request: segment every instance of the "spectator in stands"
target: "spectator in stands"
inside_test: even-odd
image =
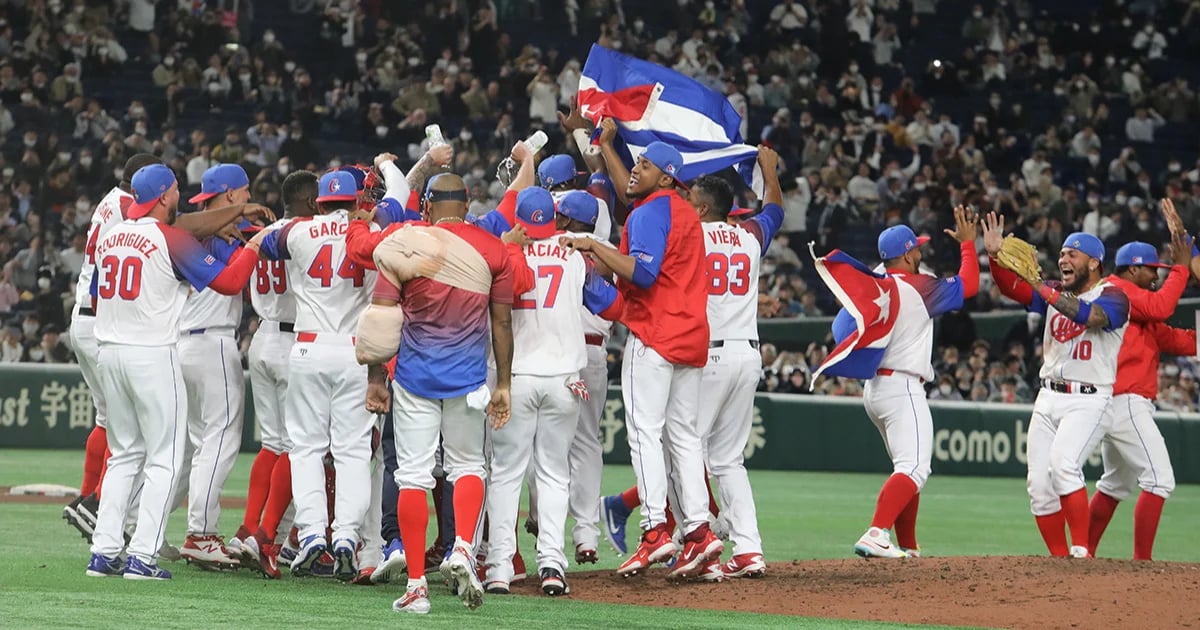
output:
[[[42,330],[41,340],[39,345],[29,349],[30,361],[48,363],[71,363],[73,357],[72,352],[61,339],[61,331],[55,324],[48,324]]]
[[[5,326],[3,337],[0,340],[0,363],[15,363],[23,361],[25,357],[25,349],[21,339],[21,329],[16,326]]]
[[[1150,143],[1154,142],[1154,131],[1166,122],[1157,111],[1143,107],[1137,107],[1133,117],[1126,120],[1125,131],[1127,139],[1134,142]]]

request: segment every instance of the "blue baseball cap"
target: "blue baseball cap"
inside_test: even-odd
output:
[[[202,176],[202,188],[200,193],[190,198],[189,202],[195,204],[201,203],[223,193],[249,186],[250,182],[247,174],[242,166],[235,164],[217,164],[206,170]]]
[[[604,173],[592,173],[588,180],[586,188],[588,191],[599,199],[605,202],[607,206],[611,208],[614,205],[613,200],[615,196],[615,188],[608,176]]]
[[[177,181],[174,172],[164,164],[152,164],[139,169],[132,177],[130,181],[135,203],[126,210],[126,217],[130,219],[144,218],[165,193],[175,185]]]
[[[1084,232],[1075,232],[1066,237],[1062,246],[1063,249],[1069,248],[1078,250],[1092,258],[1103,260],[1105,253],[1105,249],[1103,243],[1094,235]]]
[[[558,201],[557,212],[569,218],[591,226],[595,225],[599,212],[599,200],[591,194],[585,191],[570,191]]]
[[[537,170],[537,175],[540,186],[547,188],[573,181],[578,174],[574,160],[570,155],[562,154],[556,154],[547,158],[540,163]]]
[[[679,174],[683,166],[683,160],[681,154],[675,147],[660,141],[656,141],[647,146],[640,157],[644,158],[658,168],[664,173],[679,181]]]
[[[319,195],[316,200],[318,203],[336,201],[357,201],[357,186],[354,176],[348,171],[339,170],[325,173],[320,179],[318,187]]]
[[[905,225],[895,225],[884,230],[878,238],[878,249],[881,260],[891,260],[904,255],[914,248],[922,246],[930,240],[928,236],[917,237],[911,228]]]
[[[1116,254],[1115,263],[1117,267],[1132,266],[1143,266],[1161,268],[1169,268],[1170,266],[1159,261],[1157,249],[1153,245],[1143,242],[1134,241],[1126,244],[1119,248]]]
[[[552,196],[547,190],[537,187],[529,187],[520,191],[517,196],[516,219],[518,224],[523,226],[530,238],[537,240],[548,238],[555,233],[555,204]]]

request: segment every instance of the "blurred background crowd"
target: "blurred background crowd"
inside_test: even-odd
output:
[[[1200,0],[987,0],[673,0],[0,0],[0,244],[0,361],[63,362],[74,360],[65,335],[92,206],[122,177],[121,166],[133,152],[153,151],[180,174],[184,199],[199,188],[200,173],[215,162],[238,162],[250,173],[254,200],[279,209],[280,181],[293,169],[327,170],[390,150],[411,163],[427,149],[424,127],[437,122],[456,149],[454,169],[468,178],[475,215],[492,209],[502,193],[494,169],[515,141],[540,128],[551,138],[543,154],[568,151],[556,114],[570,107],[591,42],[667,65],[726,95],[743,119],[743,139],[773,146],[784,160],[785,227],[769,248],[759,288],[781,302],[778,318],[830,317],[837,307],[812,270],[808,242],[821,254],[836,246],[874,265],[877,232],[899,221],[934,237],[925,254],[929,274],[954,273],[958,249],[943,233],[956,203],[1002,212],[1015,233],[1040,247],[1050,269],[1063,236],[1077,229],[1098,234],[1114,250],[1128,240],[1166,243],[1157,200],[1171,197],[1190,228],[1200,224],[1200,102],[1193,87],[1200,79]],[[1002,343],[977,342],[963,313],[940,324],[931,398],[1029,402],[1040,354],[1037,320],[1016,328]],[[829,347],[823,338],[802,351],[778,351],[764,343],[763,391],[807,393],[809,376]],[[1163,363],[1161,406],[1190,410],[1197,405],[1196,365],[1181,359]],[[980,296],[969,302],[968,313],[1013,308],[984,277]],[[861,384],[837,379],[817,383],[817,393],[857,395]]]

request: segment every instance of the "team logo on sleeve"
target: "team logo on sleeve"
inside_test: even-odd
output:
[[[203,260],[203,262],[207,265],[211,265],[215,264],[216,260],[214,256],[210,255],[206,255]]]
[[[1048,325],[1050,329],[1052,337],[1057,341],[1061,343],[1065,343],[1084,333],[1087,327],[1077,323],[1061,314],[1056,312],[1051,319]]]

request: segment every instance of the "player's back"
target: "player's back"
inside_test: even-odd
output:
[[[1043,346],[1044,362],[1038,378],[1071,381],[1101,386],[1111,386],[1115,382],[1120,350],[1127,326],[1128,299],[1118,287],[1103,281],[1079,295],[1079,299],[1094,303],[1092,308],[1102,308],[1097,302],[1100,298],[1124,304],[1125,312],[1116,328],[1090,328],[1075,322],[1058,311],[1052,306],[1047,306]]]
[[[358,318],[370,301],[378,272],[354,264],[347,258],[345,236],[348,223],[347,213],[341,210],[308,219],[299,219],[284,227],[288,256],[287,273],[296,301],[296,315],[295,328],[297,332],[320,332],[353,335],[356,331]]]
[[[260,257],[250,281],[250,297],[252,306],[256,314],[261,318],[268,321],[294,323],[296,316],[296,299],[289,287],[286,262],[279,260],[271,260]],[[293,219],[280,219],[266,229],[280,229]]]
[[[763,247],[757,238],[741,227],[715,221],[702,223],[706,256],[705,265],[707,276],[707,313],[711,340],[758,340],[758,279]]]
[[[892,370],[922,377],[928,381],[933,379],[932,359],[933,341],[933,321],[920,292],[913,283],[937,282],[935,278],[918,274],[892,274],[895,279],[900,303],[893,326],[891,338],[880,362],[880,368]]]
[[[124,209],[133,203],[133,195],[115,187],[104,196],[94,209],[89,226],[87,236],[86,254],[78,276],[75,294],[75,302],[77,306],[90,306],[92,283],[95,272],[95,249],[99,238],[121,222],[124,217]]]
[[[97,310],[96,337],[102,343],[153,346],[173,345],[178,341],[180,316],[188,293],[188,285],[180,280],[173,262],[173,249],[183,249],[211,264],[211,258],[187,233],[153,219],[144,218],[133,221],[125,221],[109,230],[98,241],[96,250],[97,270]]]
[[[514,356],[512,370],[514,374],[526,374],[548,376],[574,373],[587,365],[583,322],[579,315],[587,269],[585,260],[579,252],[561,247],[558,243],[558,236],[547,239],[535,241],[525,247],[525,258],[536,279],[536,287],[522,296],[514,296],[513,313]]]

